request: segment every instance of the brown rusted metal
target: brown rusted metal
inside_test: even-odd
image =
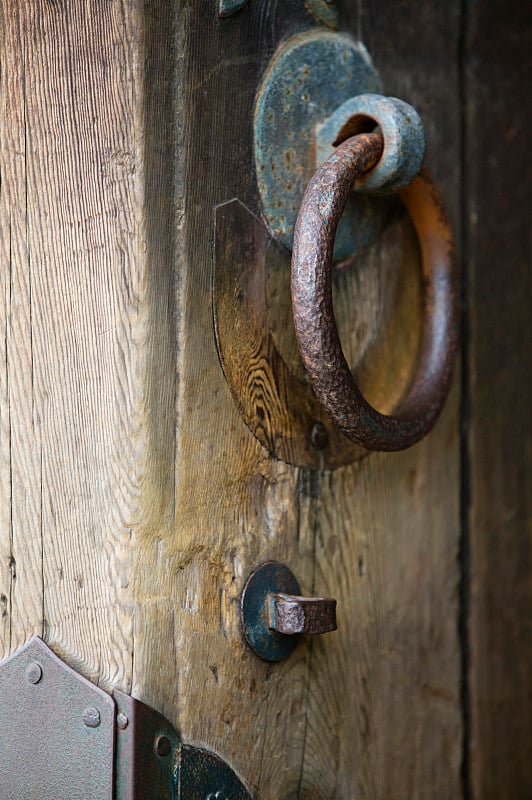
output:
[[[337,629],[336,618],[336,608],[337,602],[334,598],[312,597],[305,597],[280,593],[268,595],[269,617],[269,627],[277,632],[289,635],[300,634],[323,634]]]
[[[418,236],[422,258],[423,314],[422,336],[414,376],[408,391],[391,415],[380,414],[362,395],[344,356],[336,327],[332,299],[332,257],[336,228],[347,199],[358,178],[378,162],[384,144],[379,133],[356,135],[339,145],[331,157],[319,167],[306,189],[296,225],[292,261],[292,300],[295,326],[300,352],[315,394],[343,434],[356,443],[371,450],[391,451],[404,449],[414,444],[429,432],[437,420],[449,391],[459,336],[459,289],[458,270],[452,234],[437,188],[425,171],[399,194],[410,215]]]
[[[257,655],[267,661],[280,661],[289,656],[296,646],[301,634],[321,634],[336,630],[336,600],[331,598],[302,596],[300,588],[296,578],[286,565],[271,561],[261,565],[251,573],[243,589],[241,600],[241,616],[242,628],[246,641]]]

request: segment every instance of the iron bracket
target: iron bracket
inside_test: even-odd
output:
[[[228,800],[251,800],[251,795],[230,767],[214,754],[184,743],[169,721],[144,703],[116,690],[110,695],[87,680],[67,665],[37,636],[0,664],[0,800],[54,800],[67,797],[71,800]]]

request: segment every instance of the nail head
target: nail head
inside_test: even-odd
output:
[[[155,742],[155,750],[158,755],[162,756],[166,756],[170,752],[171,746],[170,739],[166,736],[162,735],[157,738]]]
[[[312,443],[316,449],[323,450],[328,446],[329,442],[329,436],[327,430],[324,425],[320,422],[316,422],[313,426],[310,433],[310,438]]]
[[[27,680],[32,684],[38,684],[42,677],[42,669],[40,665],[36,662],[31,662],[27,667],[25,672]]]
[[[121,730],[123,730],[127,728],[129,720],[125,713],[119,712],[117,715],[117,727]]]
[[[101,721],[100,713],[98,709],[94,707],[89,707],[84,710],[82,719],[86,727],[95,728],[99,726]]]

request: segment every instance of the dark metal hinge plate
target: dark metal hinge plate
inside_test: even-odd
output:
[[[234,772],[214,754],[183,743],[172,725],[160,714],[143,703],[119,691],[110,696],[81,676],[59,659],[40,638],[35,637],[0,665],[0,800],[147,800],[251,800],[251,796]]]
[[[1,664],[0,671],[0,793],[2,800],[57,800],[64,797],[70,800],[108,800],[113,797],[113,776],[115,705],[112,698],[68,667],[36,636]]]

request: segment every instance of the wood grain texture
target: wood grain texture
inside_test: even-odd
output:
[[[469,564],[469,712],[470,716],[469,773],[472,797],[479,800],[511,800],[532,797],[532,524],[531,416],[530,311],[532,299],[530,256],[532,248],[529,217],[531,197],[528,138],[530,111],[532,20],[529,6],[521,2],[469,4],[466,46],[466,220],[468,277],[469,337],[467,369],[465,375],[468,396],[469,530],[470,541]]]
[[[143,17],[134,3],[85,3],[51,4],[3,3],[2,214],[4,351],[2,425],[9,435],[2,439],[2,594],[9,598],[2,651],[17,647],[34,632],[43,634],[56,650],[97,682],[129,690],[132,678],[133,605],[130,584],[136,531],[147,526],[173,499],[173,472],[159,469],[161,461],[173,462],[173,448],[157,444],[163,436],[172,442],[173,422],[167,412],[175,394],[173,375],[166,369],[169,392],[161,380],[155,401],[150,394],[150,376],[165,368],[165,340],[173,341],[162,304],[158,318],[148,312],[154,285],[159,281],[157,257],[151,259],[149,277],[146,268],[153,244],[144,214],[147,192],[144,113]]]
[[[341,612],[351,621],[343,642],[337,641],[338,652],[314,673],[310,695],[315,716],[309,716],[302,797],[313,797],[313,786],[319,786],[319,797],[437,798],[460,797],[461,724],[459,704],[460,669],[456,625],[458,610],[458,515],[457,410],[455,394],[435,431],[417,447],[403,454],[373,455],[357,469],[337,471],[320,493],[322,509],[317,564],[327,582],[324,593],[336,592]],[[438,180],[456,230],[459,217],[459,72],[454,57],[460,22],[457,5],[392,6],[375,2],[362,4],[358,17],[343,4],[343,25],[359,32],[381,74],[385,91],[413,103],[426,122],[428,167]],[[325,713],[320,698],[326,697],[334,713]],[[332,655],[327,641],[314,645]],[[319,769],[323,763],[335,764],[333,769]],[[329,566],[331,548],[336,551]]]
[[[435,433],[409,454],[369,457],[360,464],[331,473],[299,471],[272,460],[257,446],[237,412],[215,356],[210,305],[213,206],[237,197],[254,213],[260,212],[252,171],[251,128],[255,87],[278,42],[310,23],[301,6],[263,2],[252,5],[222,24],[200,5],[189,8],[185,20],[187,151],[185,236],[187,261],[180,300],[183,304],[177,461],[176,540],[164,544],[170,556],[178,600],[172,656],[164,644],[157,645],[157,663],[164,663],[178,688],[178,720],[185,738],[217,749],[264,799],[460,797],[461,732],[458,618],[458,430],[456,393]],[[362,21],[389,91],[421,106],[429,121],[430,165],[439,177],[454,220],[458,218],[459,138],[458,71],[453,62],[459,29],[457,8],[430,9],[425,47],[419,48],[420,21],[408,20],[400,42],[394,34],[401,18],[378,7],[367,9],[371,23],[344,4],[344,27],[356,32]],[[288,663],[267,667],[249,654],[238,639],[238,595],[250,569],[268,558],[284,560],[294,568],[305,592],[328,593],[339,598],[340,632],[305,644]],[[346,328],[347,302],[339,312],[341,328]],[[417,87],[418,75],[429,60],[433,74],[423,73]]]
[[[34,358],[32,324],[32,269],[27,186],[27,137],[24,119],[26,115],[26,85],[24,69],[2,70],[4,81],[1,138],[2,151],[7,155],[2,159],[2,319],[2,409],[0,414],[2,438],[0,501],[1,524],[0,547],[2,561],[0,592],[3,620],[2,652],[6,653],[24,642],[32,632],[32,624],[42,633],[43,623],[42,533],[41,526],[42,480],[41,429],[35,406]],[[4,32],[4,49],[11,47],[24,62],[26,51],[20,53],[18,31],[13,31],[11,42],[7,28]],[[8,103],[17,104],[15,120]]]
[[[2,651],[9,652],[36,630],[75,667],[104,686],[122,688],[166,714],[189,742],[215,750],[232,765],[260,800],[458,799],[461,734],[457,625],[458,431],[456,390],[434,434],[407,454],[375,455],[332,473],[295,468],[273,458],[250,433],[237,409],[217,358],[212,315],[213,208],[237,196],[255,215],[260,212],[252,164],[252,116],[255,90],[278,42],[315,23],[301,3],[257,0],[227,20],[218,19],[215,3],[99,1],[50,4],[5,2],[2,80],[2,288],[0,582]],[[415,104],[428,121],[429,159],[456,222],[458,214],[458,91],[455,58],[459,30],[457,3],[406,9],[376,0],[356,8],[341,2],[342,28],[362,35],[381,72],[386,89]],[[239,627],[239,595],[249,571],[268,558],[289,563],[304,589],[338,597],[340,630],[317,641],[303,643],[285,664],[263,664],[243,644]],[[349,335],[350,302],[338,302],[339,326]],[[375,324],[374,295],[369,293],[359,317]],[[345,295],[358,295],[356,280]],[[357,342],[346,345],[355,359]]]

